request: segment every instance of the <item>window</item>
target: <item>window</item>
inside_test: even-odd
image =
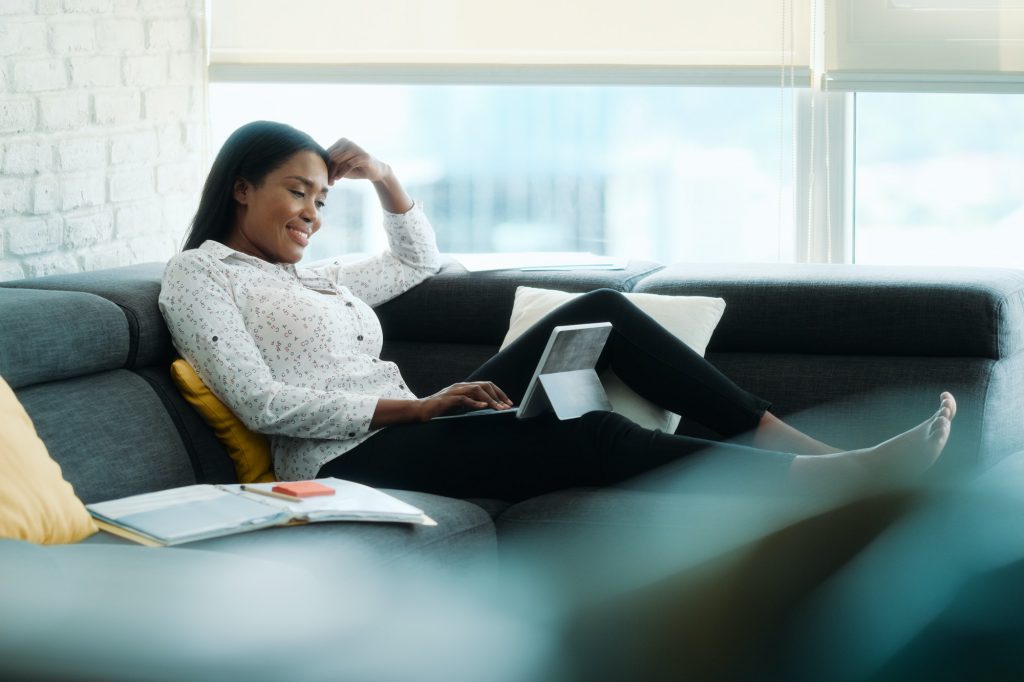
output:
[[[776,88],[657,87],[653,86],[398,85],[214,83],[209,87],[214,151],[238,125],[260,118],[285,121],[308,132],[326,146],[340,136],[348,137],[395,167],[411,196],[423,202],[436,229],[442,252],[576,250],[658,261],[787,261],[793,259],[791,114],[789,94]],[[374,251],[381,247],[379,206],[368,184],[344,182],[332,189],[325,213],[325,228],[312,242],[306,256],[313,260],[348,252]]]
[[[856,96],[855,262],[870,264],[910,263],[1002,266],[1021,267],[1024,231],[1024,95],[885,93],[861,93]]]

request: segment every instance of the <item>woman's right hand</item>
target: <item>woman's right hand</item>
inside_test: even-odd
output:
[[[378,400],[370,425],[371,429],[411,422],[425,422],[456,409],[472,410],[490,407],[499,410],[511,408],[513,403],[502,390],[490,381],[455,383],[454,384],[428,397],[414,400],[396,399],[382,399]]]
[[[445,414],[453,410],[472,410],[490,408],[501,410],[512,408],[512,402],[502,390],[492,382],[486,381],[477,382],[466,382],[454,384],[430,396],[418,400],[418,416],[420,421],[426,421]]]

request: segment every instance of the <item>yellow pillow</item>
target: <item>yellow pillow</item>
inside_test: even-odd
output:
[[[0,537],[46,544],[57,544],[77,542],[97,532],[95,523],[69,483],[63,477],[60,467],[49,455],[45,445],[38,436],[30,418],[8,384],[0,376],[0,457]]]
[[[195,408],[225,447],[234,464],[238,480],[242,483],[271,482],[276,480],[272,468],[269,442],[266,436],[250,431],[210,389],[201,380],[190,365],[184,359],[176,359],[171,366],[172,379],[187,402]]]

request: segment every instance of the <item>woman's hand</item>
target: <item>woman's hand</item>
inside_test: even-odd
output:
[[[332,185],[336,180],[346,177],[353,179],[365,179],[375,182],[383,181],[387,176],[392,174],[391,168],[368,153],[355,143],[345,138],[341,138],[327,149],[330,160],[330,165],[328,169],[328,184]]]
[[[508,409],[513,406],[511,401],[497,385],[488,381],[459,383],[448,387],[430,396],[419,400],[419,421],[427,421],[456,409],[471,410],[489,408],[500,410]]]
[[[330,161],[328,169],[328,184],[333,185],[335,181],[342,178],[355,179],[366,179],[373,183],[383,208],[390,213],[405,213],[412,208],[413,202],[408,196],[389,165],[377,159],[349,139],[341,138],[327,149]]]
[[[379,399],[371,423],[371,428],[375,429],[391,425],[414,422],[425,422],[442,415],[454,409],[463,409],[472,410],[490,407],[500,410],[511,408],[512,402],[503,391],[490,381],[454,384],[431,396],[417,400]]]

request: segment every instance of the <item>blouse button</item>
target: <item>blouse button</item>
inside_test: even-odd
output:
[[[362,341],[364,339],[363,335],[358,335],[357,337],[357,341]]]

